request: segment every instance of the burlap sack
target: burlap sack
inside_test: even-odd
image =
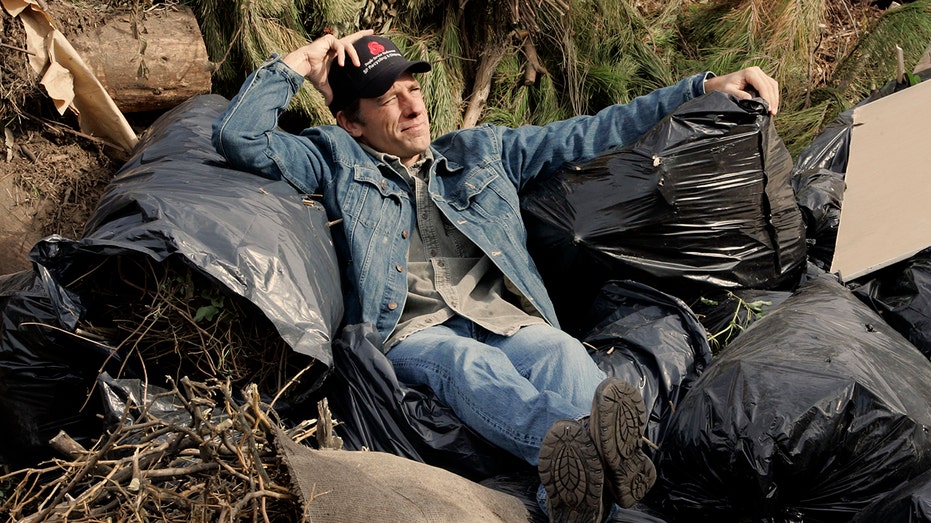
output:
[[[285,435],[280,434],[275,440],[281,457],[291,476],[292,490],[300,496],[307,522],[352,523],[367,521],[415,523],[420,522],[527,522],[532,518],[523,502],[518,498],[483,486],[445,470],[383,452],[317,450],[295,443]]]

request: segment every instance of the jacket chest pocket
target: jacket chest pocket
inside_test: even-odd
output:
[[[347,184],[344,197],[340,206],[345,220],[345,227],[351,242],[355,243],[359,241],[359,235],[366,237],[371,237],[377,234],[385,235],[389,234],[389,228],[398,226],[403,212],[404,202],[408,200],[407,195],[390,190],[390,185],[382,180],[372,180],[365,179]]]
[[[489,177],[476,177],[463,181],[455,192],[447,199],[447,203],[456,211],[466,214],[475,214],[478,218],[494,222],[509,222],[519,215],[519,206],[517,193],[513,186],[503,176],[491,176]]]

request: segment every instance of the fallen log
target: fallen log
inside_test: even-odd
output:
[[[170,109],[193,96],[211,92],[212,63],[208,59],[205,43],[192,10],[187,7],[177,7],[153,10],[140,15],[133,13],[122,13],[111,18],[103,25],[74,38],[73,44],[122,112],[128,113]]]

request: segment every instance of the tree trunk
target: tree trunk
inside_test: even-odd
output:
[[[195,95],[209,93],[211,89],[212,64],[208,60],[205,44],[193,12],[187,6],[169,9],[159,9],[146,13],[144,19],[136,20],[131,12],[110,19],[105,25],[75,38],[73,44],[122,112],[127,113],[169,109]]]

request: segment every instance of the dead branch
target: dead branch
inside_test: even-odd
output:
[[[341,438],[334,433],[334,421],[328,406],[328,400],[325,398],[318,402],[318,409],[317,438],[319,449],[329,449],[338,450],[342,448],[343,442]]]
[[[41,124],[51,131],[56,134],[69,134],[106,147],[108,151],[111,149],[121,150],[121,147],[104,139],[83,133],[75,130],[63,124],[51,121],[41,117],[31,115],[20,111],[14,107],[18,116],[29,119]]]
[[[8,481],[19,477],[19,481],[0,506],[0,512],[25,523],[52,521],[146,520],[156,516],[167,523],[196,520],[232,521],[242,519],[269,521],[298,519],[301,512],[298,499],[290,490],[286,473],[269,441],[279,429],[267,415],[267,407],[255,397],[241,403],[234,401],[228,382],[200,382],[184,379],[180,389],[173,381],[170,394],[151,394],[147,405],[126,405],[120,420],[91,450],[86,450],[63,433],[56,436],[56,445],[69,455],[70,461],[53,460],[48,467],[18,471],[3,478]],[[181,410],[168,416],[153,407],[159,401],[169,401]]]
[[[505,46],[500,43],[491,44],[481,56],[467,110],[463,119],[462,128],[474,127],[478,122],[485,108],[491,89],[491,85],[494,71],[505,54]]]
[[[108,341],[122,357],[122,365],[128,365],[134,352],[144,364],[144,368],[155,368],[158,376],[168,374],[177,379],[184,375],[196,380],[215,378],[229,379],[235,390],[250,382],[256,384],[262,394],[300,393],[294,389],[309,366],[317,370],[314,361],[291,350],[277,334],[276,330],[266,317],[249,309],[250,304],[230,295],[221,285],[192,268],[172,263],[157,264],[149,260],[120,257],[115,261],[94,268],[94,274],[83,275],[79,285],[94,285],[93,293],[104,293],[111,298],[106,317],[89,319],[78,326],[89,335]]]
[[[50,446],[55,450],[61,453],[65,456],[71,459],[78,459],[87,453],[88,451],[66,433],[62,430],[50,440]]]
[[[21,52],[31,56],[36,56],[36,53],[33,52],[26,49],[21,48],[0,42],[0,47],[4,47],[13,50]]]
[[[524,77],[523,81],[524,85],[532,85],[536,83],[538,74],[549,75],[548,71],[543,65],[536,50],[536,48],[529,35],[523,39],[523,46],[524,54],[527,60]]]

